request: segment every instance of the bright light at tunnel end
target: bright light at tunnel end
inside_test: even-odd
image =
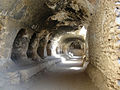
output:
[[[82,67],[71,67],[68,69],[75,70],[80,70],[84,68]]]
[[[62,37],[63,36],[58,36],[60,37],[55,37],[52,42],[51,50],[52,56],[57,57],[55,58],[60,58],[62,63],[65,64],[72,64],[81,63],[79,62],[76,60],[77,61],[72,61],[68,60],[64,57],[63,57],[59,54],[57,54],[56,50],[58,46],[59,48],[59,42]],[[83,37],[86,38],[87,30],[86,31],[85,27],[84,25],[81,29],[80,27],[79,35],[85,36]],[[68,56],[70,57],[73,57],[73,54],[71,53],[70,52]],[[74,34],[76,33],[74,32],[68,32]],[[80,67],[80,69],[81,69],[81,68]]]
[[[55,58],[60,58],[62,63],[65,64],[71,64],[76,62],[71,61],[67,61],[66,58],[62,57],[61,55],[56,53],[56,49],[58,45],[59,47],[59,40],[60,40],[62,36],[61,36],[57,38],[54,38],[54,42],[53,40],[52,45],[51,52],[52,50],[52,56],[57,57]]]

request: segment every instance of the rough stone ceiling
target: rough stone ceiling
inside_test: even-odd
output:
[[[90,17],[91,16],[93,11],[92,10],[92,5],[88,2],[90,1],[84,0],[4,0],[0,0],[0,2],[3,2],[0,5],[0,15],[1,15],[0,19],[9,17],[16,21],[20,23],[23,27],[32,29],[36,31],[40,31],[40,30],[45,29],[58,28],[55,26],[73,26],[71,27],[76,26],[83,24],[85,25],[89,23]]]

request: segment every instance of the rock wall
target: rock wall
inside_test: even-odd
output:
[[[45,20],[46,19],[50,16],[48,15],[51,15],[50,9],[45,5],[45,2],[48,0],[3,0],[5,1],[1,0],[0,1],[0,20],[4,18],[4,17],[8,17],[13,19],[17,21],[19,24],[20,22],[22,26],[34,29],[38,28],[38,25],[40,29],[41,27],[39,26],[43,26],[42,25]]]
[[[92,20],[90,25],[89,28],[89,53],[90,65],[88,67],[87,72],[93,81],[100,89],[101,90],[120,90],[119,84],[118,83],[120,78],[120,74],[118,59],[119,48],[115,47],[118,45],[116,43],[118,39],[117,37],[118,33],[117,28],[115,22],[115,11],[114,13],[115,5],[115,1],[113,0],[99,0],[97,3],[95,13]]]
[[[15,38],[16,38],[17,33],[19,32],[20,28],[18,23],[15,23],[17,22],[12,20],[5,18],[7,19],[3,19],[2,22],[2,26],[0,32],[0,66],[4,66],[5,63],[9,61],[10,61],[11,54],[12,50],[12,46]],[[17,26],[14,26],[15,25]]]

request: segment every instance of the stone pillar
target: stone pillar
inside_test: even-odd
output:
[[[90,24],[88,29],[89,33],[89,57],[90,63],[88,67],[87,72],[93,81],[100,89],[101,90],[120,90],[120,87],[118,85],[118,81],[117,81],[120,77],[120,75],[118,73],[120,72],[119,67],[117,55],[117,50],[115,46],[116,41],[115,37],[116,33],[115,18],[115,11],[114,13],[115,5],[115,1],[113,0],[99,0],[97,5],[96,6],[96,10],[91,23]]]
[[[46,41],[45,40],[44,51],[44,57],[47,57],[48,55],[47,50],[47,46],[50,36],[50,34],[48,34],[45,39]]]
[[[35,61],[40,61],[41,59],[41,58],[38,54],[37,52],[39,45],[40,40],[42,35],[43,35],[45,31],[43,31],[39,33],[34,33],[31,39],[27,53],[28,57]]]
[[[6,18],[5,21],[3,18],[2,23],[2,24],[0,28],[0,66],[6,65],[4,66],[7,67],[7,64],[5,63],[10,62],[12,63],[11,57],[12,47],[14,40],[16,36],[20,29],[20,25],[16,22],[12,20]]]

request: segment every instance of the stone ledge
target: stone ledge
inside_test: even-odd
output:
[[[22,69],[10,72],[7,73],[7,77],[10,83],[13,84],[20,84],[18,83],[26,81],[36,74],[41,72],[45,69],[49,68],[50,66],[60,62],[60,60],[52,60],[39,64],[35,65],[31,67],[30,66],[27,68]]]

